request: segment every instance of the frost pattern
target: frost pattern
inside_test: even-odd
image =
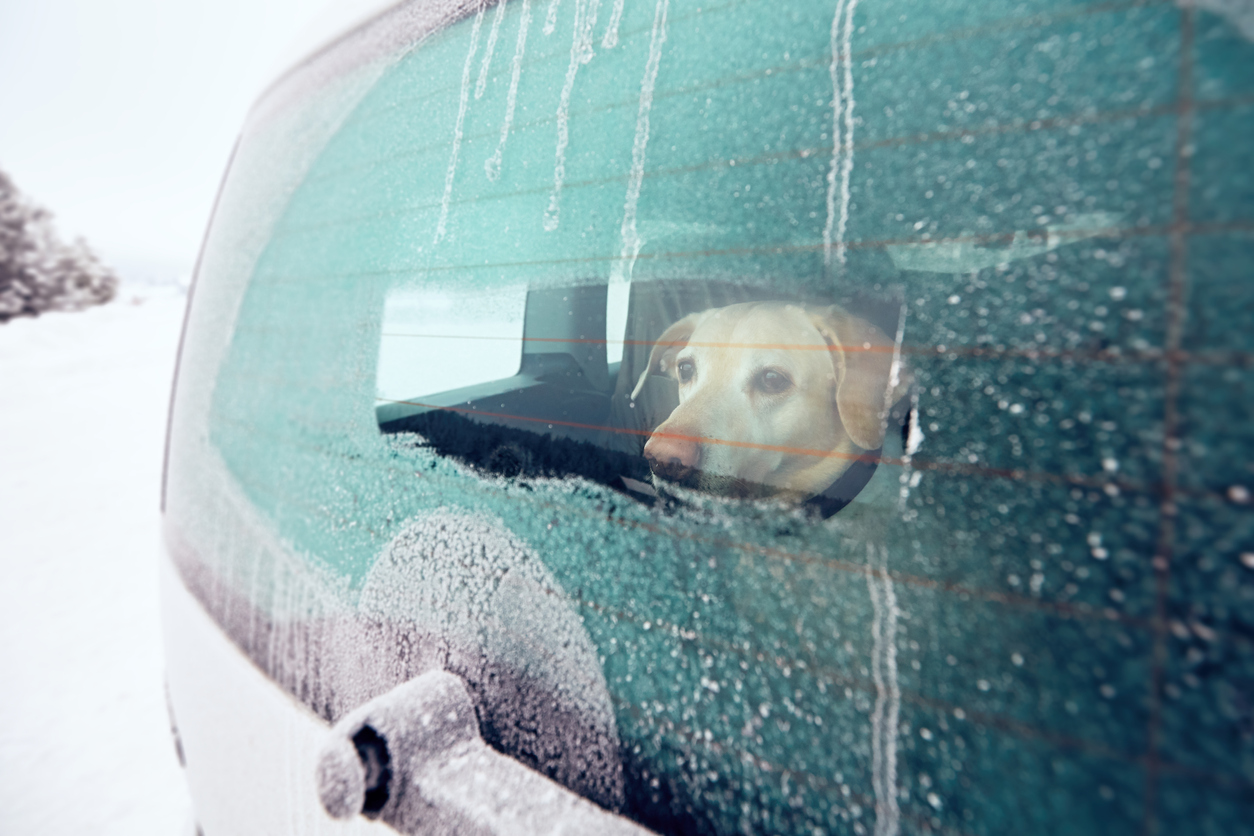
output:
[[[494,153],[485,163],[485,172],[489,180],[494,181],[499,177],[503,156],[503,151],[512,127],[516,107],[517,93],[525,51],[528,32],[531,20],[531,0],[522,0],[522,8],[509,88],[507,96],[506,110],[497,147]]]
[[[571,601],[532,550],[494,517],[445,507],[413,520],[384,548],[356,597],[343,581],[279,540],[222,467],[214,496],[223,507],[213,508],[212,520],[235,519],[233,529],[213,532],[222,545],[207,553],[223,556],[206,565],[176,542],[171,549],[185,584],[241,648],[275,682],[332,723],[363,704],[428,671],[445,670],[463,678],[475,701],[484,738],[494,747],[603,806],[617,810],[625,800],[617,727],[600,659]]]
[[[872,722],[872,778],[876,811],[875,836],[897,836],[900,830],[900,813],[897,796],[897,730],[899,719],[900,697],[896,657],[896,625],[900,613],[892,580],[887,571],[888,550],[885,546],[867,543],[868,565],[867,583],[874,611],[872,630],[873,647],[872,676],[876,692],[876,699]]]
[[[579,67],[590,62],[594,54],[592,50],[593,30],[600,0],[576,0],[575,14],[570,61],[562,90],[557,113],[557,137],[554,176],[554,187],[543,221],[544,231],[555,231],[560,222],[560,199],[565,177],[565,157],[569,139],[569,112],[571,95]],[[550,7],[550,15],[555,14],[555,5]]]
[[[850,198],[850,180],[853,164],[853,91],[851,45],[853,30],[853,17],[858,0],[838,0],[832,24],[830,40],[832,58],[829,70],[833,88],[832,162],[828,173],[827,214],[824,236],[824,263],[830,265],[834,251],[838,263],[844,265],[846,258],[845,238]],[[839,168],[839,206],[837,202],[837,172]]]
[[[471,71],[474,56],[477,51],[479,37],[485,10],[481,5],[475,17],[471,33],[470,44],[463,70],[460,91],[459,106],[445,184],[437,227],[433,243],[439,243],[446,234],[447,217],[463,133],[464,119],[468,103]]]
[[[481,65],[474,95],[476,100],[481,99],[486,89],[488,73],[506,6],[506,0],[501,0],[497,5]]]
[[[622,805],[624,790],[616,723],[600,660],[574,606],[534,552],[495,517],[445,508],[414,521],[390,542],[367,577],[358,602],[358,613],[369,622],[378,622],[427,644],[437,666],[463,677],[476,701],[486,739],[564,784],[614,809]]]
[[[662,47],[666,39],[666,25],[669,0],[658,0],[651,37],[649,54],[642,82],[638,114],[632,153],[632,162],[621,228],[622,246],[619,260],[615,263],[612,282],[630,281],[636,259],[643,243],[637,231],[637,207],[642,183],[650,125],[650,114],[656,78],[660,62]],[[621,13],[622,0],[616,0],[615,12]]]

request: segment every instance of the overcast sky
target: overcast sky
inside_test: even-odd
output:
[[[82,236],[124,275],[136,278],[173,278],[172,273],[190,273],[230,149],[251,102],[277,72],[300,39],[329,14],[325,0],[0,0],[0,168],[8,172],[21,190],[54,212],[63,238]]]

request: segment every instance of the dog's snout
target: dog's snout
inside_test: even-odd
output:
[[[700,459],[700,446],[696,440],[682,437],[653,435],[647,442],[644,449],[644,455],[653,473],[669,481],[682,482],[696,470]]]
[[[676,465],[686,467],[696,467],[699,459],[699,446],[697,440],[684,437],[676,437],[672,435],[654,435],[647,442],[644,449],[644,455],[650,460],[669,465]]]

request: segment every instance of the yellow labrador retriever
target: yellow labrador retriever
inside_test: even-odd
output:
[[[888,410],[910,386],[906,372],[896,363],[893,343],[879,328],[835,305],[817,309],[783,302],[750,302],[690,314],[669,327],[653,346],[648,365],[631,395],[634,401],[649,374],[665,374],[678,381],[679,405],[652,433],[643,450],[655,479],[728,496],[747,497],[778,495],[799,502],[826,490],[865,452],[882,446]]]

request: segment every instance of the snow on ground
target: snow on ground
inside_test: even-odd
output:
[[[159,491],[167,401],[185,297],[176,288],[122,287],[117,302],[82,312],[54,313],[0,325],[0,627],[0,834],[149,836],[187,833],[191,825],[190,802],[170,737],[163,693],[163,665],[157,594]]]

